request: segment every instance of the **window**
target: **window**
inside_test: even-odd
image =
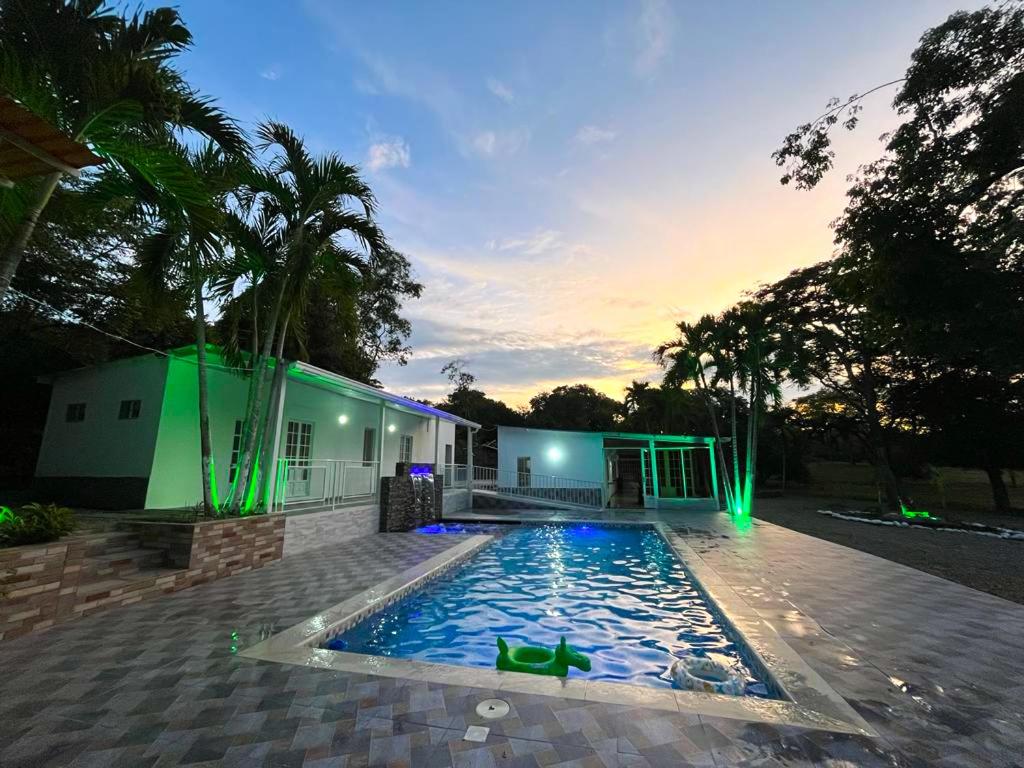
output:
[[[141,407],[141,400],[122,400],[120,404],[118,420],[131,420],[139,418]]]
[[[517,487],[530,487],[531,463],[531,457],[527,456],[522,456],[517,458]]]
[[[242,444],[243,420],[236,420],[234,426],[234,431],[233,435],[229,476],[233,480],[239,461]]]
[[[363,451],[363,462],[367,465],[374,462],[376,454],[376,430],[373,428],[364,428]]]
[[[66,414],[66,422],[84,422],[86,405],[85,403],[71,403],[67,405]]]
[[[289,421],[287,426],[285,456],[293,466],[305,466],[309,464],[311,449],[312,422]]]
[[[453,464],[453,446],[450,444],[446,444],[444,451],[444,461],[445,465],[449,465]]]
[[[400,462],[408,464],[412,462],[413,449],[413,436],[404,434],[400,436],[399,456],[398,460]]]

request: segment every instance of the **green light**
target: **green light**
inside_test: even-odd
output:
[[[348,423],[349,419],[348,415],[344,414],[338,415],[338,421],[339,425],[344,425]]]
[[[247,491],[246,497],[240,511],[243,516],[254,513],[256,506],[256,498],[259,481],[259,457],[257,456],[253,469],[249,487]]]
[[[917,511],[908,509],[906,505],[901,502],[901,516],[911,519],[919,518],[926,519],[933,519],[931,514],[928,511],[918,510]]]
[[[220,503],[217,483],[217,479],[214,460],[213,456],[211,456],[209,466],[211,500],[213,507],[213,512],[218,515],[220,511]]]
[[[18,518],[10,508],[6,506],[0,505],[0,524],[9,523],[14,523]]]

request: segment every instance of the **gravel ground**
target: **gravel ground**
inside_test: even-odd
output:
[[[759,499],[754,513],[757,518],[921,570],[1024,605],[1024,541],[1009,541],[978,535],[872,525],[816,514],[819,509],[843,510],[864,508],[864,504],[855,502],[841,503],[834,499],[792,498]]]

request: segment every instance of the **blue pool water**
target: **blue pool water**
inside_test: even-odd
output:
[[[672,687],[667,671],[674,657],[689,651],[738,665],[748,678],[747,694],[767,696],[766,687],[752,676],[735,643],[728,638],[670,548],[656,532],[647,528],[608,528],[591,526],[525,525],[514,528],[471,558],[466,564],[368,618],[323,645],[328,649],[494,669],[499,634],[512,645],[527,644],[554,647],[562,635],[578,650],[590,656],[593,668],[588,674],[572,668],[569,676],[658,687]]]

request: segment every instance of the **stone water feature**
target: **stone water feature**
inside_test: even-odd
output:
[[[443,483],[434,481],[434,464],[413,464],[397,463],[395,476],[382,478],[380,492],[380,532],[407,531],[440,521],[443,502]]]

